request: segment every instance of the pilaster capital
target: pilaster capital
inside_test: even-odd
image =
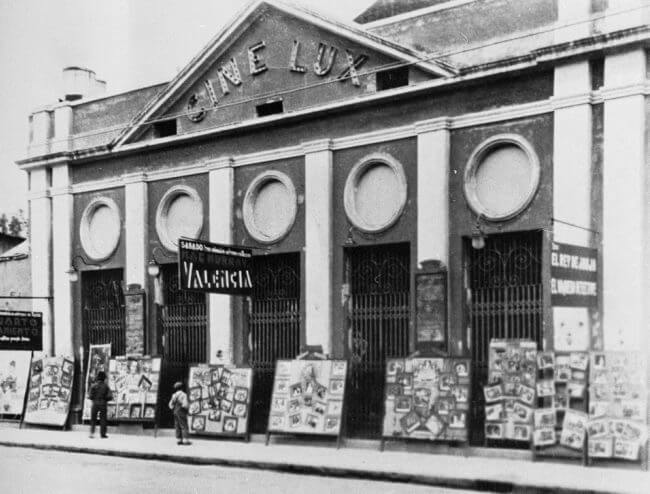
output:
[[[328,151],[332,149],[332,139],[322,139],[310,141],[300,143],[304,153],[307,154],[324,151]]]
[[[206,162],[205,166],[209,171],[216,170],[231,168],[234,166],[234,159],[229,156],[225,156],[227,157],[222,157]]]
[[[444,130],[449,130],[451,127],[451,119],[447,117],[441,117],[437,118],[431,119],[415,122],[414,126],[414,130],[416,134],[420,134]]]

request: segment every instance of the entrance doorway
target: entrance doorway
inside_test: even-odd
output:
[[[484,406],[483,387],[487,382],[488,357],[490,340],[509,338],[533,340],[541,349],[543,334],[542,233],[535,231],[487,236],[485,248],[478,250],[472,248],[470,239],[465,239],[465,281],[468,322],[470,329],[470,343],[473,366],[472,417],[471,440],[475,445],[483,442]]]
[[[360,437],[375,437],[381,433],[386,358],[407,356],[409,352],[410,274],[410,260],[409,243],[350,248],[345,250],[345,277],[350,289],[350,297],[348,303],[348,355],[350,368],[347,387],[347,430],[349,435]]]
[[[163,280],[164,302],[160,312],[160,329],[162,333],[162,368],[159,396],[160,424],[165,427],[173,425],[173,416],[167,405],[173,391],[173,384],[177,381],[187,382],[190,364],[207,362],[208,341],[207,298],[205,294],[181,290],[179,286],[178,268],[176,264],[166,264],[161,267],[161,275]]]
[[[122,288],[123,274],[122,269],[104,270],[83,272],[81,276],[82,310],[82,318],[83,330],[82,339],[84,350],[84,363],[88,360],[89,346],[93,344],[111,344],[111,355],[124,355],[125,351],[126,341],[124,302],[124,296]],[[82,373],[85,377],[85,368]]]
[[[255,433],[266,433],[276,359],[294,359],[300,352],[300,257],[298,253],[289,253],[254,257],[252,261],[253,287],[249,311],[248,326],[249,363],[253,370],[253,401],[251,409],[251,430]]]

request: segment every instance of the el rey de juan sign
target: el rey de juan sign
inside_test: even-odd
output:
[[[598,272],[597,249],[583,247],[555,242],[553,242],[551,253],[551,297],[553,306],[576,307],[596,307],[598,296]]]
[[[179,276],[181,288],[184,290],[235,295],[250,295],[252,288],[251,264],[252,252],[250,248],[217,244],[202,241],[186,239],[179,239]]]

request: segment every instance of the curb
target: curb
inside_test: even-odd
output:
[[[291,464],[263,461],[209,457],[200,457],[188,455],[161,453],[150,453],[78,446],[9,442],[0,440],[0,446],[78,453],[169,462],[192,465],[208,465],[273,471],[286,473],[391,482],[447,488],[504,493],[551,493],[610,494],[611,491],[591,490],[557,486],[543,486],[486,479],[470,479],[439,476],[428,474],[416,475],[392,471],[377,471],[338,467]]]

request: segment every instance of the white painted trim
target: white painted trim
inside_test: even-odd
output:
[[[395,224],[403,213],[408,197],[408,189],[406,177],[403,166],[399,161],[389,154],[375,152],[365,156],[354,165],[347,176],[344,188],[344,210],[349,221],[360,231],[368,233],[378,233],[386,230]],[[386,165],[391,169],[397,182],[397,191],[399,203],[397,208],[383,223],[378,225],[370,224],[358,213],[357,206],[357,195],[360,180],[367,171],[377,165]]]
[[[103,261],[110,258],[114,253],[118,246],[122,231],[122,219],[119,207],[115,201],[109,197],[98,197],[91,201],[83,211],[79,226],[79,234],[82,247],[85,252],[92,261]],[[118,234],[112,241],[111,248],[107,249],[105,253],[97,252],[93,244],[93,240],[90,235],[90,224],[92,217],[97,209],[104,206],[109,208],[113,214],[117,216],[119,224]]]
[[[188,235],[189,238],[198,238],[203,228],[204,208],[203,202],[199,194],[194,188],[184,185],[174,185],[167,190],[161,199],[157,207],[155,218],[155,227],[158,238],[165,249],[174,253],[178,252],[178,245],[173,238],[170,238],[167,229],[167,220],[170,206],[179,196],[187,196],[199,207],[198,225],[194,232]]]
[[[308,154],[323,151],[328,151],[332,149],[332,139],[322,139],[304,142],[301,143],[302,150],[304,154]]]
[[[251,182],[248,187],[244,197],[242,211],[244,224],[247,231],[254,239],[261,243],[268,244],[272,244],[277,242],[286,236],[293,228],[297,215],[298,208],[297,203],[297,196],[294,184],[290,177],[284,173],[277,170],[271,169],[260,173]],[[287,212],[289,220],[287,224],[283,230],[272,236],[255,223],[255,203],[260,190],[266,184],[274,181],[280,182],[286,189],[289,201],[289,209]]]
[[[633,96],[645,95],[648,94],[650,87],[647,81],[646,82],[638,83],[625,86],[612,88],[604,87],[601,90],[602,99],[605,101]]]
[[[580,94],[567,96],[557,97],[550,97],[550,104],[553,111],[559,110],[560,109],[567,108],[589,104],[593,103],[593,97],[591,93]]]
[[[332,139],[316,140],[317,146],[324,146],[327,141],[331,150],[340,150],[388,141],[414,137],[421,133],[445,129],[456,129],[539,115],[554,111],[552,100],[541,100],[535,102],[504,107],[486,111],[467,114],[456,117],[442,117],[416,122],[412,124]],[[231,157],[223,157],[177,168],[146,172],[145,181],[149,182],[189,176],[204,173],[209,170],[225,167],[240,167],[300,157],[310,151],[311,141],[302,144]],[[123,177],[80,183],[73,186],[73,194],[83,193],[122,187],[125,182]],[[584,95],[577,97],[589,97]]]
[[[427,15],[433,13],[454,8],[477,1],[475,0],[450,0],[445,3],[423,8],[401,14],[386,18],[381,19],[363,24],[357,24],[363,28],[370,30],[374,28],[388,25],[404,21],[410,19]]]
[[[139,173],[130,175],[124,187],[125,221],[125,257],[124,276],[127,284],[137,284],[144,288],[147,284],[148,212],[149,205],[147,185],[144,174]]]
[[[68,185],[65,186],[53,187],[50,188],[49,193],[50,196],[53,197],[64,195],[73,193],[72,192],[72,187]],[[64,165],[58,165],[61,166],[66,166]]]

